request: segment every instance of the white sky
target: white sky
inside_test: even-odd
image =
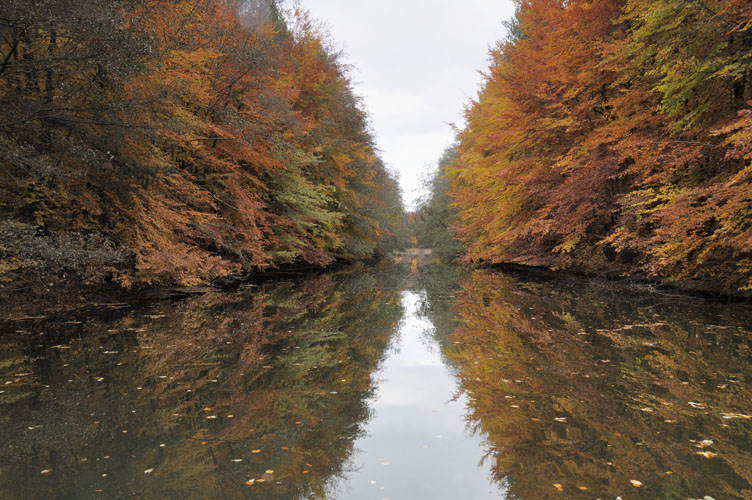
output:
[[[462,109],[475,96],[483,78],[477,72],[488,68],[488,49],[505,34],[502,22],[514,14],[514,4],[509,0],[302,0],[302,6],[328,25],[336,45],[345,51],[345,62],[355,67],[352,76],[357,94],[364,98],[383,160],[393,169],[398,171],[405,201],[410,209],[422,193],[420,180],[439,158],[444,149],[452,143],[454,135],[448,123],[463,124]]]

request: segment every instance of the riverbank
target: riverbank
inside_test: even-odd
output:
[[[683,280],[677,280],[663,281],[650,278],[644,275],[632,275],[615,272],[596,272],[579,268],[555,269],[544,266],[527,265],[509,262],[507,263],[484,263],[477,265],[478,268],[495,270],[508,271],[534,276],[552,278],[557,277],[562,278],[567,277],[596,282],[626,285],[643,288],[647,290],[668,292],[714,300],[733,302],[752,302],[752,290],[731,292],[720,286],[714,286],[705,281],[701,284]]]

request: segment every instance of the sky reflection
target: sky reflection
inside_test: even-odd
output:
[[[441,359],[439,347],[431,335],[433,326],[418,314],[421,295],[405,291],[402,298],[405,314],[391,351],[380,370],[374,375],[379,380],[376,396],[372,402],[373,418],[366,426],[364,435],[354,443],[356,451],[350,462],[347,474],[331,485],[331,498],[341,500],[457,499],[478,500],[504,497],[503,492],[489,480],[490,467],[483,463],[483,439],[467,430],[465,419],[467,398],[463,395],[456,399],[457,383]]]

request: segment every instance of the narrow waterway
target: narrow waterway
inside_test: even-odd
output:
[[[233,292],[213,292],[176,301],[91,303],[74,311],[34,312],[0,319],[0,489],[1,499],[244,499],[273,500],[614,499],[630,500],[679,499],[750,500],[752,494],[752,309],[749,304],[726,303],[641,287],[536,273],[518,273],[407,264],[353,268],[292,279],[249,284]]]
[[[393,337],[383,366],[375,373],[376,395],[368,404],[374,414],[365,426],[363,436],[355,442],[355,452],[348,463],[349,472],[335,481],[329,497],[346,500],[390,499],[465,499],[470,500],[504,497],[490,477],[490,466],[482,463],[484,445],[480,437],[468,431],[465,418],[468,400],[465,394],[460,393],[457,381],[441,354],[441,347],[435,338],[433,324],[419,314],[419,307],[426,297],[414,292],[404,292],[401,297],[405,315]]]

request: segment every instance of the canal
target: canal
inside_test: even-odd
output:
[[[752,499],[752,307],[645,287],[530,272],[467,269],[407,264],[356,266],[339,271],[243,285],[240,289],[166,301],[93,302],[74,311],[29,314],[0,320],[0,498],[287,499],[377,500],[452,499]]]

